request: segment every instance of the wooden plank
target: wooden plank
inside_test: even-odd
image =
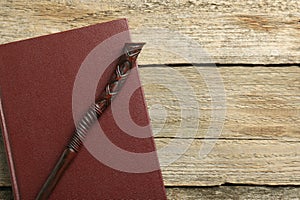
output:
[[[13,195],[11,189],[12,188],[6,188],[4,189],[0,188],[0,200],[9,200],[13,199]]]
[[[187,188],[178,187],[172,188],[166,188],[167,196],[168,200],[176,200],[180,199],[191,200],[197,199],[208,200],[212,199],[221,200],[229,200],[238,198],[239,199],[251,199],[256,200],[260,199],[287,200],[291,200],[291,199],[295,200],[299,199],[300,193],[300,187],[269,187],[247,186],[222,186],[220,187],[199,187],[193,188],[195,187]],[[9,200],[14,198],[11,191],[7,189],[3,190],[0,189],[0,200]]]
[[[199,152],[203,143],[203,139],[208,130],[208,126],[211,121],[210,96],[206,84],[198,71],[191,67],[165,69],[161,67],[140,68],[140,72],[144,86],[153,127],[161,132],[155,135],[161,139],[156,139],[159,149],[173,143],[178,147],[188,144],[187,139],[193,142],[190,148],[177,162],[162,169],[166,185],[218,185],[228,182],[234,183],[265,184],[275,185],[282,184],[299,184],[299,168],[295,168],[299,156],[298,152],[299,144],[300,100],[299,67],[274,68],[258,67],[253,68],[237,67],[224,67],[218,68],[224,83],[226,98],[226,115],[224,127],[218,143],[220,148],[215,147],[210,155],[212,160],[199,160]],[[189,90],[188,85],[194,89],[195,97],[201,104],[199,111],[203,114],[200,119],[200,125],[196,135],[190,136],[190,132],[194,131],[194,127],[191,123],[192,128],[180,125],[183,120],[192,121],[191,115],[185,118],[181,114],[181,108],[187,109],[176,102],[178,98],[173,93],[178,90],[185,96],[192,95],[181,90]],[[167,121],[160,117],[162,111],[157,108],[151,116],[151,106],[161,104],[163,108],[168,112]],[[164,163],[172,153],[167,154],[160,154],[160,161]],[[186,140],[175,140],[177,131],[180,127],[182,133],[178,136]],[[182,80],[176,72],[185,78],[188,83],[180,84],[178,80]],[[214,73],[209,79],[219,78]],[[212,89],[218,89],[222,85],[216,85]],[[160,78],[156,71],[165,75]],[[213,135],[208,137],[213,139],[218,137]],[[285,159],[283,155],[288,155],[290,159]],[[195,111],[195,105],[190,105]],[[290,177],[297,177],[294,181]],[[221,171],[216,172],[214,167]]]
[[[152,124],[156,137],[175,137],[179,129],[182,133],[180,137],[202,138],[206,136],[212,122],[221,126],[224,122],[221,138],[252,139],[273,139],[295,141],[299,141],[300,137],[300,129],[298,124],[300,123],[300,67],[225,67],[216,68],[204,67],[176,67],[156,66],[154,67],[141,67],[139,71],[141,76]],[[212,120],[212,113],[221,114]],[[197,130],[195,135],[190,136],[190,132]],[[209,84],[205,81],[212,80]],[[216,136],[208,136],[213,139]],[[221,78],[221,83],[217,80]],[[225,96],[222,102],[222,96]]]
[[[299,142],[288,142],[276,140],[236,140],[220,139],[215,141],[199,139],[170,139],[163,138],[155,140],[158,148],[158,153],[164,180],[166,186],[210,186],[221,185],[225,183],[242,184],[267,185],[299,185],[300,181],[300,147]],[[212,151],[204,157],[200,157],[200,153],[204,153],[202,147],[210,143],[213,145]],[[186,152],[182,151],[187,148]]]
[[[300,194],[300,187],[268,187],[246,186],[222,186],[218,187],[190,188],[182,188],[178,187],[172,188],[167,188],[167,195],[169,200],[176,200],[180,199],[191,200],[199,199],[206,200],[212,200],[210,199],[221,200],[244,199],[251,200],[249,199],[258,200],[262,199],[287,200],[299,200]]]
[[[208,62],[225,63],[259,63],[263,64],[294,63],[300,63],[300,17],[299,13],[300,2],[295,0],[288,0],[246,1],[222,0],[217,2],[211,0],[207,1],[183,0],[172,1],[140,0],[106,1],[102,0],[88,1],[70,0],[48,1],[44,0],[34,1],[21,0],[15,1],[1,0],[0,17],[1,15],[0,43],[4,43],[84,26],[113,19],[127,17],[135,40],[144,41],[148,43],[139,60],[140,64],[183,63],[189,62],[204,63]],[[157,47],[162,50],[157,53]]]
[[[11,186],[10,176],[9,174],[8,165],[6,157],[6,154],[4,148],[2,137],[1,128],[0,129],[0,187],[6,187]]]

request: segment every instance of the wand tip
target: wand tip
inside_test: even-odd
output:
[[[125,43],[124,50],[127,56],[130,57],[137,57],[139,53],[140,53],[142,49],[145,44],[146,43]]]

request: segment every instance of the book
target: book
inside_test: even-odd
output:
[[[86,113],[84,106],[87,102],[92,101],[102,92],[122,51],[125,42],[130,42],[130,35],[126,18],[40,37],[0,45],[0,74],[1,128],[9,165],[14,195],[14,199],[34,199],[49,175],[71,137],[78,121],[77,117]],[[165,191],[155,145],[150,126],[150,122],[137,68],[136,66],[131,72],[122,89],[111,105],[92,128],[83,147],[60,180],[49,199],[166,199]]]

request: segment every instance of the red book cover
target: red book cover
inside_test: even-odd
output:
[[[126,19],[121,19],[96,25],[2,45],[0,47],[0,53],[1,127],[7,154],[15,199],[34,199],[53,168],[70,139],[77,123],[88,107],[104,89],[123,48],[125,42],[130,42],[130,36]],[[79,152],[62,177],[51,195],[49,199],[166,199],[165,191],[150,126],[145,101],[138,74],[138,70],[136,66],[131,72],[121,91],[114,100],[112,104],[92,127],[89,132],[83,147]]]

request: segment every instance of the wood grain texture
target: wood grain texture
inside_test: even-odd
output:
[[[0,188],[0,200],[11,200],[13,199],[13,195],[11,189],[12,188]]]
[[[276,188],[270,187],[245,186],[222,186],[220,187],[198,187],[184,188],[180,187],[170,188],[166,187],[167,195],[168,200],[176,200],[180,199],[191,200],[199,199],[206,200],[212,200],[210,199],[221,200],[243,199],[252,200],[250,199],[257,200],[270,199],[277,200],[275,199],[286,200],[299,200],[300,192],[300,187],[280,187]],[[8,200],[13,199],[12,191],[5,187],[5,191],[0,189],[0,200]]]
[[[300,181],[299,145],[300,101],[300,90],[299,67],[268,68],[259,66],[251,68],[243,67],[222,67],[218,68],[206,67],[178,67],[157,66],[140,68],[140,72],[153,128],[156,138],[156,143],[159,149],[167,148],[171,150],[158,154],[163,168],[163,175],[166,185],[178,186],[220,185],[225,183],[271,185],[298,185]],[[210,144],[213,148],[207,157],[200,158],[199,154]],[[169,165],[164,165],[172,157],[179,159]],[[223,126],[220,136],[216,133],[218,126]],[[195,112],[198,108],[200,114],[198,119]],[[217,113],[217,118],[213,118],[212,112]],[[177,94],[183,96],[186,101],[182,100]],[[183,115],[184,111],[194,114]],[[184,153],[179,150],[188,147]],[[217,81],[221,77],[223,85]],[[225,99],[225,104],[221,100],[223,95]],[[194,102],[186,99],[195,98]],[[224,119],[218,114],[225,114]],[[215,126],[210,126],[213,120]],[[217,107],[212,107],[213,103]],[[198,123],[198,128],[194,125]]]
[[[167,196],[169,200],[176,200],[180,199],[191,200],[199,199],[204,200],[209,200],[213,199],[220,200],[233,200],[231,199],[240,200],[263,200],[267,199],[294,200],[300,200],[300,187],[280,187],[276,188],[268,187],[239,186],[222,186],[218,187],[190,188],[167,188]]]
[[[158,150],[159,159],[162,166],[162,172],[166,186],[210,186],[221,185],[225,183],[242,184],[267,185],[299,185],[300,181],[300,147],[299,142],[285,142],[276,140],[272,141],[268,140],[215,140],[217,141],[198,139],[156,139],[156,144],[159,149],[166,148],[170,149],[163,151]],[[213,147],[206,157],[202,157],[198,156],[205,151],[204,145],[212,145]],[[173,159],[171,165],[166,161]],[[187,149],[185,153],[180,152],[186,148]]]
[[[156,133],[156,137],[175,137],[179,130],[180,132],[179,137],[190,138],[205,138],[203,137],[215,138],[215,135],[207,135],[212,123],[223,127],[222,134],[218,137],[229,139],[258,139],[300,141],[300,130],[299,126],[300,120],[300,67],[221,67],[217,68],[211,67],[178,67],[156,66],[154,67],[140,67],[140,73],[145,93],[154,133]],[[190,133],[197,130],[194,136]]]
[[[0,187],[7,187],[11,186],[10,176],[9,173],[7,160],[6,155],[4,148],[2,137],[1,128],[0,129],[0,135],[1,133],[0,142]],[[1,188],[0,190],[1,192]]]
[[[300,63],[300,17],[299,13],[300,2],[296,0],[269,0],[265,1],[245,0],[241,1],[225,0],[218,1],[214,0],[180,0],[174,1],[166,0],[162,1],[152,0],[124,0],[112,1],[96,0],[92,1],[70,0],[49,1],[43,0],[34,1],[20,0],[0,0],[1,8],[0,12],[1,20],[0,43],[4,43],[84,26],[113,19],[127,17],[135,40],[146,41],[148,44],[139,60],[141,64],[180,63],[194,62],[201,63],[211,62],[222,63],[259,63],[263,64],[294,63]],[[192,58],[188,57],[189,52],[202,52]],[[152,49],[160,46],[160,53]],[[178,49],[181,53],[178,56]]]

